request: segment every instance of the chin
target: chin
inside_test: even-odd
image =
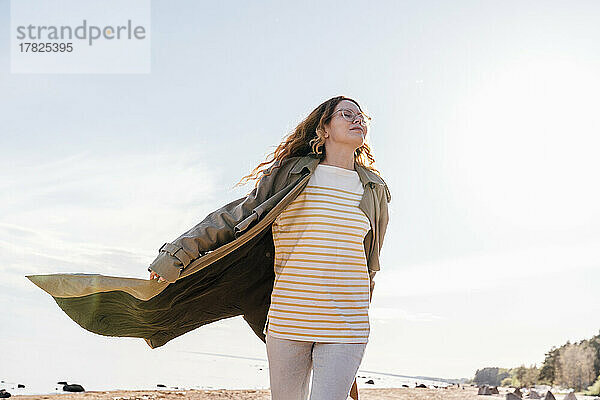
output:
[[[364,138],[360,137],[355,137],[357,138],[354,138],[353,142],[356,143],[360,143],[358,144],[363,145],[365,141]]]

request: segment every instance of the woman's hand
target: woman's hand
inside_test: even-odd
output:
[[[159,276],[156,272],[152,271],[151,271],[150,275],[150,279],[158,279],[159,282],[161,282],[165,281],[165,279]]]

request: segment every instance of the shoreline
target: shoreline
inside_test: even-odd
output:
[[[184,399],[199,400],[226,399],[255,400],[271,400],[270,389],[245,389],[241,390],[221,389],[210,390],[206,389],[168,389],[160,388],[149,390],[129,390],[89,391],[77,393],[60,393],[41,395],[12,395],[11,398],[23,400],[53,399],[70,400],[164,400]],[[506,393],[514,391],[514,389],[502,387],[499,388],[499,394],[482,396],[477,394],[479,388],[471,386],[450,386],[446,388],[359,388],[359,396],[361,400],[382,400],[386,399],[405,400],[424,400],[429,399],[442,400],[471,400],[480,399],[497,400],[506,398]],[[578,400],[591,399],[580,394],[576,394]],[[557,400],[561,400],[564,395],[554,393]]]
[[[224,392],[247,391],[269,391],[268,377],[264,376],[265,366],[257,370],[264,375],[255,375],[255,379],[220,379],[200,384],[191,384],[182,382],[182,380],[174,382],[167,379],[150,384],[141,381],[132,382],[131,380],[125,381],[105,383],[112,380],[96,379],[91,382],[87,380],[74,378],[70,379],[39,379],[33,382],[17,381],[13,378],[9,381],[0,381],[0,389],[5,389],[12,397],[31,398],[53,397],[63,395],[73,395],[78,393],[63,391],[60,381],[67,381],[71,384],[81,384],[86,391],[79,393],[92,393],[96,395],[104,393],[131,393],[154,392],[160,393],[165,392],[200,392],[205,391],[209,392],[219,391]],[[385,373],[359,371],[358,378],[358,385],[359,391],[366,389],[403,389],[405,384],[413,388],[419,384],[423,384],[430,388],[453,385],[441,380],[432,380],[431,378]],[[25,388],[17,388],[18,384],[25,384]]]
[[[153,390],[133,390],[89,391],[77,393],[61,393],[41,395],[14,395],[10,397],[22,400],[54,399],[69,400],[177,400],[189,399],[194,400],[229,399],[252,400],[271,400],[270,389],[245,389],[241,390],[219,389],[211,390],[193,389],[187,390],[165,389],[160,388]],[[403,388],[359,388],[359,395],[361,400],[390,399],[400,399],[404,400],[415,399],[439,399],[443,398],[447,400],[457,399],[477,399],[477,390],[467,389],[463,390],[455,389]],[[456,392],[457,396],[452,396],[449,391]]]

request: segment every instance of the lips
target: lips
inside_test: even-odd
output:
[[[351,130],[355,131],[359,131],[360,133],[364,135],[364,131],[360,128],[351,128]]]

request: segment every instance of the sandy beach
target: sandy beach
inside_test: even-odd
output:
[[[32,395],[19,395],[10,397],[21,400],[45,399],[84,400],[166,400],[182,399],[199,400],[226,399],[255,400],[270,400],[270,390],[140,390],[138,391],[93,391],[70,394]],[[395,388],[359,389],[359,398],[366,400],[398,399],[403,400],[420,400],[433,399],[456,400],[485,399],[492,400],[505,399],[508,388],[499,388],[500,394],[489,396],[477,396],[477,388],[468,386],[459,389],[455,386],[446,389],[440,388]],[[563,396],[557,394],[556,399],[560,400]]]

